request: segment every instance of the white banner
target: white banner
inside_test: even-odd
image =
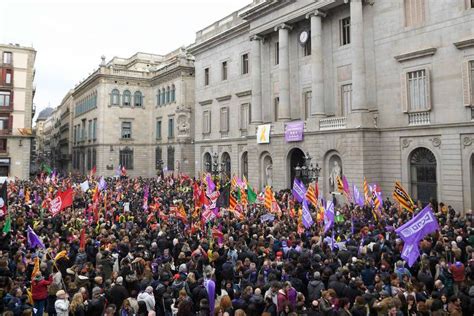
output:
[[[265,124],[263,125],[259,125],[257,129],[257,143],[260,144],[268,144],[270,141],[270,134],[271,124]]]

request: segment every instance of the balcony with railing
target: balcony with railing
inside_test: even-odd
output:
[[[408,125],[410,126],[414,126],[427,125],[431,124],[430,119],[430,113],[429,111],[425,111],[423,112],[418,112],[408,113]]]
[[[345,129],[346,127],[346,117],[330,117],[332,118],[327,118],[319,120],[319,126],[320,130],[330,130]]]

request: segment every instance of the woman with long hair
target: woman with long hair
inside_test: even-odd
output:
[[[75,316],[85,316],[85,309],[83,301],[83,295],[79,292],[75,294],[74,295],[70,304],[69,311],[70,311],[70,315]]]

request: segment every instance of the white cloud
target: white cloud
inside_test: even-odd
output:
[[[52,1],[30,0],[1,0],[0,5],[0,43],[18,43],[25,46],[33,46],[37,51],[36,66],[36,79],[37,90],[34,102],[37,106],[37,113],[50,103],[53,107],[58,105],[66,93],[96,68],[100,62],[100,56],[105,55],[108,60],[114,56],[128,57],[138,51],[160,54],[165,54],[181,46],[194,42],[196,32],[231,13],[249,4],[252,0],[210,0],[202,1],[180,0],[142,0],[138,1],[108,0],[60,0]]]

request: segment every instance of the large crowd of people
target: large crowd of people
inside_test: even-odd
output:
[[[319,211],[310,206],[314,224],[301,230],[301,208],[289,190],[274,193],[277,210],[266,208],[262,197],[235,210],[224,204],[209,213],[209,204],[213,203],[206,180],[183,176],[148,179],[121,177],[101,179],[75,176],[63,177],[42,175],[28,181],[13,180],[7,184],[7,197],[0,221],[0,312],[4,315],[121,315],[180,315],[265,315],[272,316],[295,315],[349,316],[384,315],[474,315],[474,230],[470,211],[460,211],[432,200],[431,205],[439,224],[439,230],[424,237],[419,244],[421,256],[410,268],[401,257],[403,242],[394,230],[413,216],[385,198],[380,217],[374,216],[370,204],[362,207],[339,200],[336,210],[336,220],[330,231],[325,233]],[[53,215],[50,211],[52,199],[68,188],[74,189],[73,204]],[[32,245],[29,230],[42,242]],[[238,204],[242,203],[239,188],[233,193]],[[223,189],[227,184],[217,185],[214,190]]]

